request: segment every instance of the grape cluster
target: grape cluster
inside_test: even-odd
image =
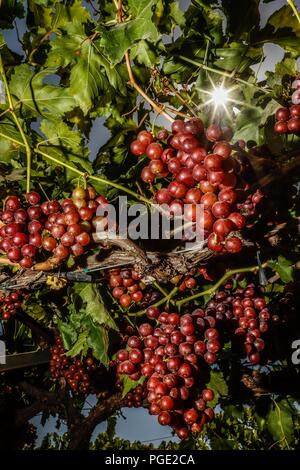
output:
[[[245,201],[237,204],[237,207],[239,211],[243,216],[247,218],[256,214],[257,214],[257,208],[256,206],[261,202],[264,197],[264,196],[261,190],[257,189],[253,194],[249,194],[246,198]],[[237,220],[236,223],[238,222]]]
[[[11,317],[13,315],[20,309],[22,304],[22,300],[27,297],[27,294],[24,294],[17,290],[15,292],[9,293],[6,294],[0,291],[0,320],[9,320]]]
[[[142,407],[144,399],[147,397],[147,390],[146,386],[144,384],[140,385],[139,385],[133,389],[127,394],[125,398],[126,402],[125,406],[130,408],[134,407],[137,408]],[[122,385],[120,382],[120,386],[122,387]]]
[[[296,104],[298,105],[293,105],[288,108],[286,107],[282,107],[278,109],[275,114],[276,122],[274,127],[274,131],[279,134],[300,134],[300,104]],[[300,89],[299,94],[300,96]]]
[[[292,94],[291,99],[293,105],[300,105],[300,79],[298,78],[296,78],[292,83],[291,88],[294,90]]]
[[[66,352],[64,349],[62,340],[60,336],[56,336],[54,345],[51,349],[50,372],[52,376],[55,380],[59,380],[64,379],[68,384],[73,392],[83,394],[85,395],[89,393],[91,389],[91,373],[98,367],[93,357],[89,354],[85,359],[81,359],[78,357],[70,357],[66,356]]]
[[[121,306],[125,308],[128,308],[132,302],[136,303],[140,303],[144,297],[144,292],[145,286],[141,279],[140,275],[135,271],[131,269],[112,269],[108,271],[107,275],[109,282],[109,284],[112,289],[112,294],[115,299],[117,299]]]
[[[57,200],[41,202],[41,197],[39,193],[32,191],[26,194],[24,203],[15,195],[8,197],[5,202],[5,209],[0,215],[0,219],[3,223],[0,229],[0,251],[4,252],[10,261],[19,263],[22,268],[30,268],[43,255],[51,253],[60,260],[66,260],[69,255],[78,256],[83,254],[92,241],[90,233],[95,229],[96,224],[101,224],[104,230],[108,222],[103,218],[95,216],[98,205],[107,205],[107,200],[102,196],[97,196],[94,188],[90,187],[86,190],[78,186],[72,193],[72,198],[64,199],[60,204]]]
[[[157,322],[155,327],[148,323],[141,324],[138,329],[139,336],[135,335],[129,336],[126,349],[121,349],[116,353],[117,371],[117,376],[128,375],[131,380],[138,380],[142,375],[146,377],[145,385],[148,392],[146,397],[150,414],[158,416],[158,422],[163,425],[170,425],[181,439],[188,438],[189,431],[199,432],[205,423],[211,420],[214,415],[213,410],[207,406],[206,402],[212,400],[214,396],[212,390],[204,388],[201,383],[202,370],[206,363],[211,364],[216,363],[218,351],[222,348],[216,324],[216,319],[201,309],[196,309],[190,314],[183,314],[162,312],[156,307],[152,306],[147,309],[148,318]],[[130,395],[129,403],[133,403],[133,396]],[[138,402],[142,404],[142,400],[139,398]]]
[[[274,127],[274,131],[279,134],[300,134],[300,79],[296,78],[293,82],[291,86],[294,91],[293,92],[291,98],[291,102],[289,107],[284,107],[278,108],[275,114],[276,122]]]
[[[208,303],[207,308],[211,309],[213,315],[219,312],[229,320],[233,327],[233,332],[238,341],[242,346],[243,353],[245,353],[250,363],[257,364],[261,362],[261,353],[265,348],[265,342],[262,336],[268,331],[270,322],[277,324],[280,320],[279,314],[274,314],[264,298],[262,290],[253,284],[249,284],[244,288],[238,288],[231,292],[231,283],[226,286],[228,289],[219,291],[212,300]]]
[[[156,141],[150,132],[142,131],[137,135],[137,139],[131,143],[131,152],[138,157],[145,154],[151,162],[141,171],[141,179],[146,183],[152,184],[156,178],[167,179],[168,187],[161,187],[155,194],[155,198],[158,204],[168,204],[170,216],[179,216],[183,214],[187,222],[194,222],[194,230],[197,230],[196,222],[207,240],[209,248],[214,251],[236,253],[240,252],[242,248],[242,241],[237,233],[246,225],[246,218],[238,208],[238,204],[244,202],[246,183],[237,177],[237,163],[232,154],[232,147],[228,141],[233,136],[230,128],[223,129],[216,125],[212,125],[205,130],[202,121],[194,117],[188,121],[177,120],[173,122],[171,135],[165,130],[159,132]],[[200,220],[196,221],[197,204],[202,204],[204,210]],[[188,205],[184,211],[184,203]]]

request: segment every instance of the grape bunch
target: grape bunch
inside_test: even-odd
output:
[[[66,198],[60,204],[57,200],[41,202],[41,195],[34,191],[27,193],[24,201],[15,195],[9,196],[5,201],[5,209],[0,215],[1,224],[0,231],[0,251],[4,252],[10,261],[17,263],[24,268],[31,268],[35,262],[44,260],[45,256],[51,254],[60,260],[66,260],[70,255],[77,256],[82,255],[92,242],[91,233],[95,228],[97,224],[101,224],[104,230],[108,221],[103,217],[95,216],[98,205],[105,206],[108,201],[102,196],[98,196],[92,187],[85,189],[78,187],[72,192],[72,198]]]
[[[66,354],[61,337],[57,335],[55,338],[55,344],[51,349],[50,372],[54,380],[59,380],[63,379],[66,381],[73,392],[87,395],[91,390],[91,373],[98,368],[94,358],[89,354],[85,359],[81,359],[78,357],[68,357]]]
[[[21,308],[22,302],[24,298],[27,298],[28,294],[25,294],[18,290],[14,291],[15,292],[5,294],[5,293],[0,291],[0,320],[9,320],[11,317],[13,315]]]
[[[294,90],[292,94],[291,99],[293,105],[300,105],[300,78],[295,78],[293,82],[292,83],[291,88]]]
[[[276,122],[274,126],[274,131],[279,134],[300,134],[300,104],[295,105],[291,105],[289,108],[285,107],[278,108],[275,114]],[[298,90],[299,94],[300,96],[300,90]]]
[[[196,309],[191,314],[187,313],[181,316],[177,313],[162,312],[156,307],[152,306],[147,309],[148,318],[157,322],[155,327],[149,323],[142,323],[138,329],[139,336],[133,334],[128,338],[126,348],[120,350],[116,353],[117,373],[119,377],[126,375],[132,380],[138,380],[142,376],[146,377],[145,385],[148,392],[146,398],[150,414],[158,416],[158,422],[162,425],[170,425],[181,439],[188,438],[189,431],[199,432],[205,423],[213,419],[214,412],[206,403],[214,398],[213,391],[205,388],[201,382],[203,369],[206,364],[214,364],[217,359],[217,355],[222,346],[216,326],[218,321],[213,316],[207,315],[203,309]],[[128,398],[130,403],[134,403],[134,394]],[[137,401],[142,404],[142,393]]]
[[[276,124],[275,122],[274,131],[279,134],[300,134],[300,79],[296,78],[293,82],[291,86],[294,91],[293,91],[290,104],[288,107],[284,107],[278,108],[275,114]]]
[[[246,218],[241,212],[238,205],[245,202],[247,184],[238,175],[238,164],[232,155],[232,147],[228,141],[233,136],[230,128],[223,129],[216,125],[212,125],[205,130],[202,121],[196,118],[192,118],[186,122],[179,120],[174,120],[171,135],[165,130],[159,132],[156,141],[151,133],[146,131],[141,131],[130,147],[132,154],[139,156],[146,154],[150,161],[142,170],[141,179],[146,183],[152,184],[157,177],[168,183],[168,187],[162,187],[155,192],[156,203],[168,205],[169,216],[180,216],[184,214],[185,221],[194,223],[194,231],[203,230],[208,243],[208,248],[213,251],[220,252],[239,253],[242,248],[242,241],[238,233],[246,224]],[[202,204],[204,210],[200,220],[196,220],[197,204]],[[188,205],[184,211],[184,203]]]
[[[238,287],[233,290],[233,283],[230,279],[224,285],[207,304],[204,310],[206,316],[210,316],[214,318],[218,325],[218,330],[222,332],[224,336],[228,340],[232,340],[233,344],[237,346],[240,353],[246,356],[249,362],[254,365],[262,362],[262,352],[266,347],[266,343],[263,337],[269,330],[271,326],[281,324],[283,320],[283,316],[279,314],[278,307],[275,313],[273,304],[266,302],[262,288],[252,283],[247,284],[246,288]],[[283,298],[277,302],[277,306],[283,304]]]
[[[257,208],[256,206],[260,204],[260,203],[264,197],[263,192],[259,189],[257,189],[254,193],[250,194],[246,197],[245,201],[237,204],[237,207],[239,211],[243,216],[247,218],[256,214],[257,214]],[[236,223],[238,222],[237,220]]]
[[[144,296],[143,292],[146,286],[141,282],[141,278],[139,274],[132,269],[125,268],[127,269],[114,269],[108,270],[107,275],[110,287],[112,288],[112,294],[115,299],[119,302],[122,307],[127,308],[131,305],[132,302],[139,303],[143,300]]]
[[[144,384],[140,385],[139,385],[133,389],[127,394],[125,398],[126,402],[125,406],[130,408],[134,407],[137,408],[142,407],[144,399],[147,397],[147,390],[146,386]],[[120,382],[120,388],[122,388],[122,382]]]
[[[232,284],[228,283],[224,290],[220,290],[207,305],[207,309],[211,309],[212,313],[222,312],[226,317],[233,326],[233,334],[238,341],[238,344],[242,346],[242,350],[251,364],[257,364],[261,362],[261,354],[265,347],[265,342],[262,337],[269,329],[270,324],[278,324],[281,320],[279,315],[272,312],[272,308],[266,304],[263,294],[262,289],[253,284],[249,284],[244,288],[238,288],[233,291],[231,290]]]

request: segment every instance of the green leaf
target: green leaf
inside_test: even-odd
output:
[[[128,0],[128,5],[129,9],[128,14],[131,19],[121,24],[114,26],[108,30],[101,28],[101,33],[102,35],[101,42],[106,54],[112,62],[114,64],[120,62],[124,56],[125,52],[132,47],[134,43],[143,39],[147,39],[153,42],[158,41],[160,36],[156,27],[152,19],[153,15],[153,8],[155,4],[155,0],[139,0],[138,2],[135,0]]]
[[[72,109],[75,105],[74,99],[70,93],[69,89],[61,86],[50,85],[43,82],[45,78],[56,73],[56,69],[47,68],[35,74],[28,64],[22,64],[15,67],[10,83],[10,89],[13,96],[15,106],[20,109],[23,114],[36,116],[40,114],[45,116],[56,117],[61,116]]]
[[[259,144],[262,140],[262,130],[260,129],[262,110],[258,108],[250,108],[244,107],[238,114],[236,120],[234,139],[242,139],[246,141],[252,140]]]
[[[244,32],[249,33],[249,24],[253,29],[259,26],[260,17],[259,10],[259,0],[244,0],[241,2],[236,2],[236,0],[223,0],[222,4],[227,20],[226,32],[235,37],[235,38],[239,38]]]
[[[248,56],[249,51],[249,47],[244,45],[240,43],[232,42],[229,47],[220,48],[216,49],[216,55],[217,57],[214,61],[214,66],[227,71],[232,71],[234,70],[240,73],[246,70],[253,62],[253,57]],[[259,60],[261,53],[261,48],[251,48],[252,55]]]
[[[234,441],[231,439],[227,439],[216,436],[217,437],[214,437],[210,438],[211,449],[214,450],[233,450],[235,447],[235,441]]]
[[[101,325],[104,325],[108,328],[118,331],[118,327],[106,309],[102,298],[100,294],[96,284],[91,283],[83,284],[83,287],[78,294],[81,298],[83,302],[82,310],[84,310],[85,314],[90,316],[93,321]]]
[[[175,23],[181,27],[183,27],[185,24],[185,17],[183,12],[181,9],[178,1],[172,1],[169,6],[170,12],[170,16],[175,22]]]
[[[89,112],[94,105],[96,99],[104,103],[109,97],[109,84],[107,79],[103,72],[101,71],[102,61],[99,55],[95,53],[94,48],[91,43],[86,41],[84,48],[76,64],[72,68],[70,76],[70,92],[76,103],[82,110],[85,115]]]
[[[267,417],[266,421],[267,427],[273,438],[275,442],[281,441],[285,448],[292,441],[293,435],[293,431],[294,427],[293,422],[292,411],[286,399],[279,401],[272,400],[273,403]]]
[[[294,59],[289,57],[285,57],[283,61],[277,63],[275,67],[275,74],[281,77],[283,77],[286,75],[293,77],[297,75],[298,68],[297,63],[298,62]]]
[[[233,405],[229,405],[225,407],[224,408],[224,417],[234,417],[238,419],[242,419],[243,418],[243,414],[242,410]]]
[[[21,18],[24,16],[24,11],[23,2],[14,0],[3,0],[5,1],[0,1],[0,28],[5,29],[12,28],[10,29],[14,28],[14,26],[13,21],[14,21],[16,17]]]
[[[284,5],[283,7],[273,13],[269,19],[265,27],[260,32],[254,31],[251,35],[251,42],[258,43],[271,42],[282,47],[287,51],[291,52],[295,58],[299,56],[300,25],[296,17],[293,13],[289,5]]]
[[[69,323],[62,322],[59,318],[57,321],[57,325],[61,336],[63,340],[63,342],[65,349],[69,350],[76,341],[77,339],[77,333],[73,326],[71,322]]]
[[[225,380],[222,372],[218,371],[213,371],[213,369],[210,373],[210,380],[208,384],[207,383],[207,388],[209,388],[213,390],[214,394],[214,398],[209,404],[210,407],[215,407],[219,400],[220,396],[227,396],[228,394],[228,386]]]
[[[135,388],[139,385],[143,384],[147,377],[143,376],[142,375],[138,381],[134,381],[130,379],[128,375],[123,375],[122,377],[123,387],[122,394],[122,398],[124,398],[131,390]]]
[[[86,159],[76,155],[72,153],[68,153],[62,148],[49,145],[39,145],[39,149],[43,151],[48,155],[48,154],[53,157],[60,162],[71,163],[69,162],[75,163],[74,167],[82,171],[86,171],[88,173],[92,173],[92,166],[90,162]],[[66,168],[65,173],[68,182],[69,181],[72,180],[78,174]],[[47,160],[50,165],[57,167],[58,165],[57,163]]]
[[[266,122],[270,116],[274,115],[276,111],[278,108],[278,103],[276,100],[268,98],[268,101],[262,100],[260,108],[259,108],[261,112],[260,123],[261,125],[266,123]]]
[[[47,119],[43,119],[41,122],[40,129],[47,138],[47,142],[44,143],[56,146],[62,146],[74,152],[79,154],[83,152],[82,138],[82,134],[78,131],[68,126],[65,122],[61,121],[58,122],[53,120]]]
[[[287,283],[292,282],[293,278],[293,269],[292,262],[288,260],[280,254],[277,261],[269,261],[269,265],[274,271],[278,273],[281,279],[284,283]]]
[[[87,330],[86,330],[82,332],[81,332],[72,348],[66,353],[66,356],[70,356],[73,357],[79,355],[86,355],[88,348],[88,343],[87,345],[88,337],[89,335]]]
[[[278,32],[278,30],[285,28],[291,29],[294,34],[298,37],[300,37],[300,25],[297,18],[293,13],[289,5],[284,5],[283,7],[273,13],[269,19],[268,24],[272,25],[274,29],[274,33]]]
[[[0,161],[2,162],[9,163],[12,158],[16,158],[21,150],[23,150],[23,146],[11,141],[4,136],[7,136],[19,142],[22,143],[22,139],[20,135],[18,130],[16,129],[15,124],[8,119],[4,119],[0,121]]]
[[[68,33],[65,33],[58,36],[51,42],[51,48],[47,56],[46,63],[46,67],[67,67],[69,64],[77,62],[76,61],[77,56],[81,54],[81,46],[86,37],[84,26],[81,22],[74,21],[68,29]]]
[[[88,336],[87,341],[88,346],[92,349],[94,355],[104,366],[108,368],[109,362],[108,351],[109,343],[108,332],[103,326],[94,324],[90,320],[89,332]]]
[[[159,57],[151,47],[151,46],[147,41],[143,40],[142,40],[135,44],[134,44],[131,50],[131,59],[136,60],[141,64],[145,65],[147,67],[153,67],[157,62],[158,64],[160,59]]]
[[[74,21],[79,21],[82,23],[86,23],[91,17],[88,11],[82,4],[82,0],[74,0],[72,2],[61,2],[61,0],[29,0],[29,10],[33,13],[35,24],[40,25],[40,33],[45,33],[46,31],[59,32],[62,30],[67,30]]]

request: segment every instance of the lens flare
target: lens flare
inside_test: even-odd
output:
[[[227,90],[221,86],[220,87],[216,87],[211,93],[211,98],[215,106],[223,106],[227,103],[228,99],[228,90]]]

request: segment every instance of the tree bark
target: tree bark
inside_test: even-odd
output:
[[[125,403],[124,397],[122,399],[121,393],[117,393],[104,400],[93,408],[88,416],[83,420],[79,426],[74,426],[69,430],[70,434],[70,440],[68,450],[75,450],[88,449],[92,434],[96,426],[100,423],[104,421],[122,407]]]

